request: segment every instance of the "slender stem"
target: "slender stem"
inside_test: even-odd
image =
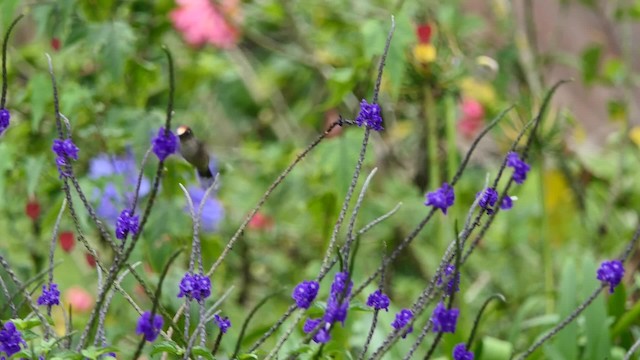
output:
[[[6,104],[6,96],[7,94],[8,82],[6,64],[7,47],[8,45],[9,37],[13,29],[18,22],[25,15],[21,14],[11,23],[5,35],[2,47],[2,91],[0,99],[0,109],[4,109]]]

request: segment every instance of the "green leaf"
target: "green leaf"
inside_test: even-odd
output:
[[[613,338],[620,336],[624,331],[629,331],[630,327],[640,319],[640,302],[636,302],[627,312],[625,312],[615,324],[612,330],[612,334]],[[615,290],[614,295],[620,291],[620,284]]]
[[[90,27],[90,33],[87,39],[88,43],[93,46],[95,52],[97,52],[103,64],[109,71],[113,78],[119,79],[123,75],[125,63],[128,57],[133,54],[134,50],[135,35],[131,27],[127,23],[118,21],[103,23]]]
[[[511,354],[513,350],[513,346],[511,343],[492,337],[487,336],[482,339],[479,345],[479,359],[506,360],[511,358]]]
[[[25,173],[27,178],[27,192],[29,196],[32,196],[35,192],[37,186],[43,169],[45,164],[45,160],[44,156],[39,156],[37,157],[29,157],[26,161],[26,169]]]
[[[593,45],[584,50],[581,55],[581,65],[582,75],[583,81],[587,84],[591,83],[598,77],[599,71],[599,66],[602,49],[600,45]]]
[[[241,354],[243,355],[239,355],[238,358],[240,360],[251,360],[249,359],[257,360],[258,358],[258,356],[254,354]]]
[[[29,83],[31,112],[31,132],[37,132],[39,126],[45,114],[47,105],[50,99],[51,85],[49,77],[43,73],[34,74]]]
[[[620,85],[628,75],[628,71],[624,63],[620,59],[614,58],[606,61],[604,66],[603,75],[606,80],[611,83],[615,85]]]
[[[610,346],[609,326],[607,322],[606,306],[603,293],[601,293],[590,305],[584,312],[585,322],[586,343],[583,360],[598,360],[605,359],[609,354],[610,350]],[[581,274],[583,274],[582,289],[581,293],[583,298],[589,296],[600,284],[595,275],[598,267],[591,255],[587,255],[583,263]]]
[[[623,121],[627,118],[627,104],[623,101],[613,100],[607,101],[607,108],[610,121],[618,122]]]
[[[575,263],[572,258],[568,258],[565,262],[563,268],[560,281],[559,297],[558,301],[559,305],[558,311],[561,319],[565,318],[573,312],[578,304],[576,296],[577,290],[575,275],[577,271]],[[576,359],[578,352],[578,323],[574,321],[565,327],[561,332],[557,334],[553,342],[555,347],[561,356],[559,358],[570,359]]]
[[[25,320],[21,319],[12,319],[11,322],[15,325],[18,330],[22,331],[30,329],[41,325],[41,321],[36,317],[32,318],[26,319]]]
[[[154,344],[150,355],[154,355],[160,353],[168,353],[174,355],[180,356],[184,354],[184,349],[178,346],[175,342],[171,341],[166,341],[160,342]]]
[[[216,360],[215,359],[213,355],[209,349],[199,346],[194,346],[192,350],[192,354],[195,356],[200,356],[206,359],[212,360]]]

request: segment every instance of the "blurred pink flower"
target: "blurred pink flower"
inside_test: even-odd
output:
[[[484,120],[484,109],[481,103],[474,99],[464,99],[461,106],[462,108],[462,117],[457,124],[458,131],[467,139],[473,138],[482,127]]]
[[[65,293],[66,302],[72,306],[72,310],[78,312],[85,312],[90,311],[94,303],[94,300],[91,294],[84,289],[78,286],[69,288]]]
[[[171,12],[170,16],[175,28],[181,32],[186,42],[195,46],[202,45],[208,43],[220,48],[231,48],[238,40],[241,32],[232,24],[227,21],[227,18],[232,19],[238,14],[239,8],[239,0],[218,0],[214,6],[213,0],[176,0],[179,7]]]
[[[462,110],[464,117],[466,117],[478,119],[478,118],[482,119],[484,116],[484,111],[483,107],[481,103],[474,99],[464,99],[462,105]]]

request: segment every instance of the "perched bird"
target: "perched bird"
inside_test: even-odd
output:
[[[179,149],[180,153],[184,159],[196,168],[196,173],[201,184],[206,190],[213,182],[215,178],[215,166],[214,159],[209,154],[204,143],[195,137],[191,128],[185,125],[182,125],[177,128],[176,132],[180,140],[180,145]]]

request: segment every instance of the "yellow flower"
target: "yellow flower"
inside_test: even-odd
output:
[[[424,64],[434,62],[437,56],[437,50],[432,44],[428,43],[418,43],[413,49],[413,54],[415,59],[420,63]]]
[[[487,82],[478,80],[474,78],[470,77],[465,77],[461,82],[460,86],[462,93],[463,97],[476,99],[486,106],[491,106],[495,104],[496,100],[496,95],[492,86]]]
[[[640,126],[634,126],[631,130],[629,134],[631,141],[639,147],[640,147]]]

